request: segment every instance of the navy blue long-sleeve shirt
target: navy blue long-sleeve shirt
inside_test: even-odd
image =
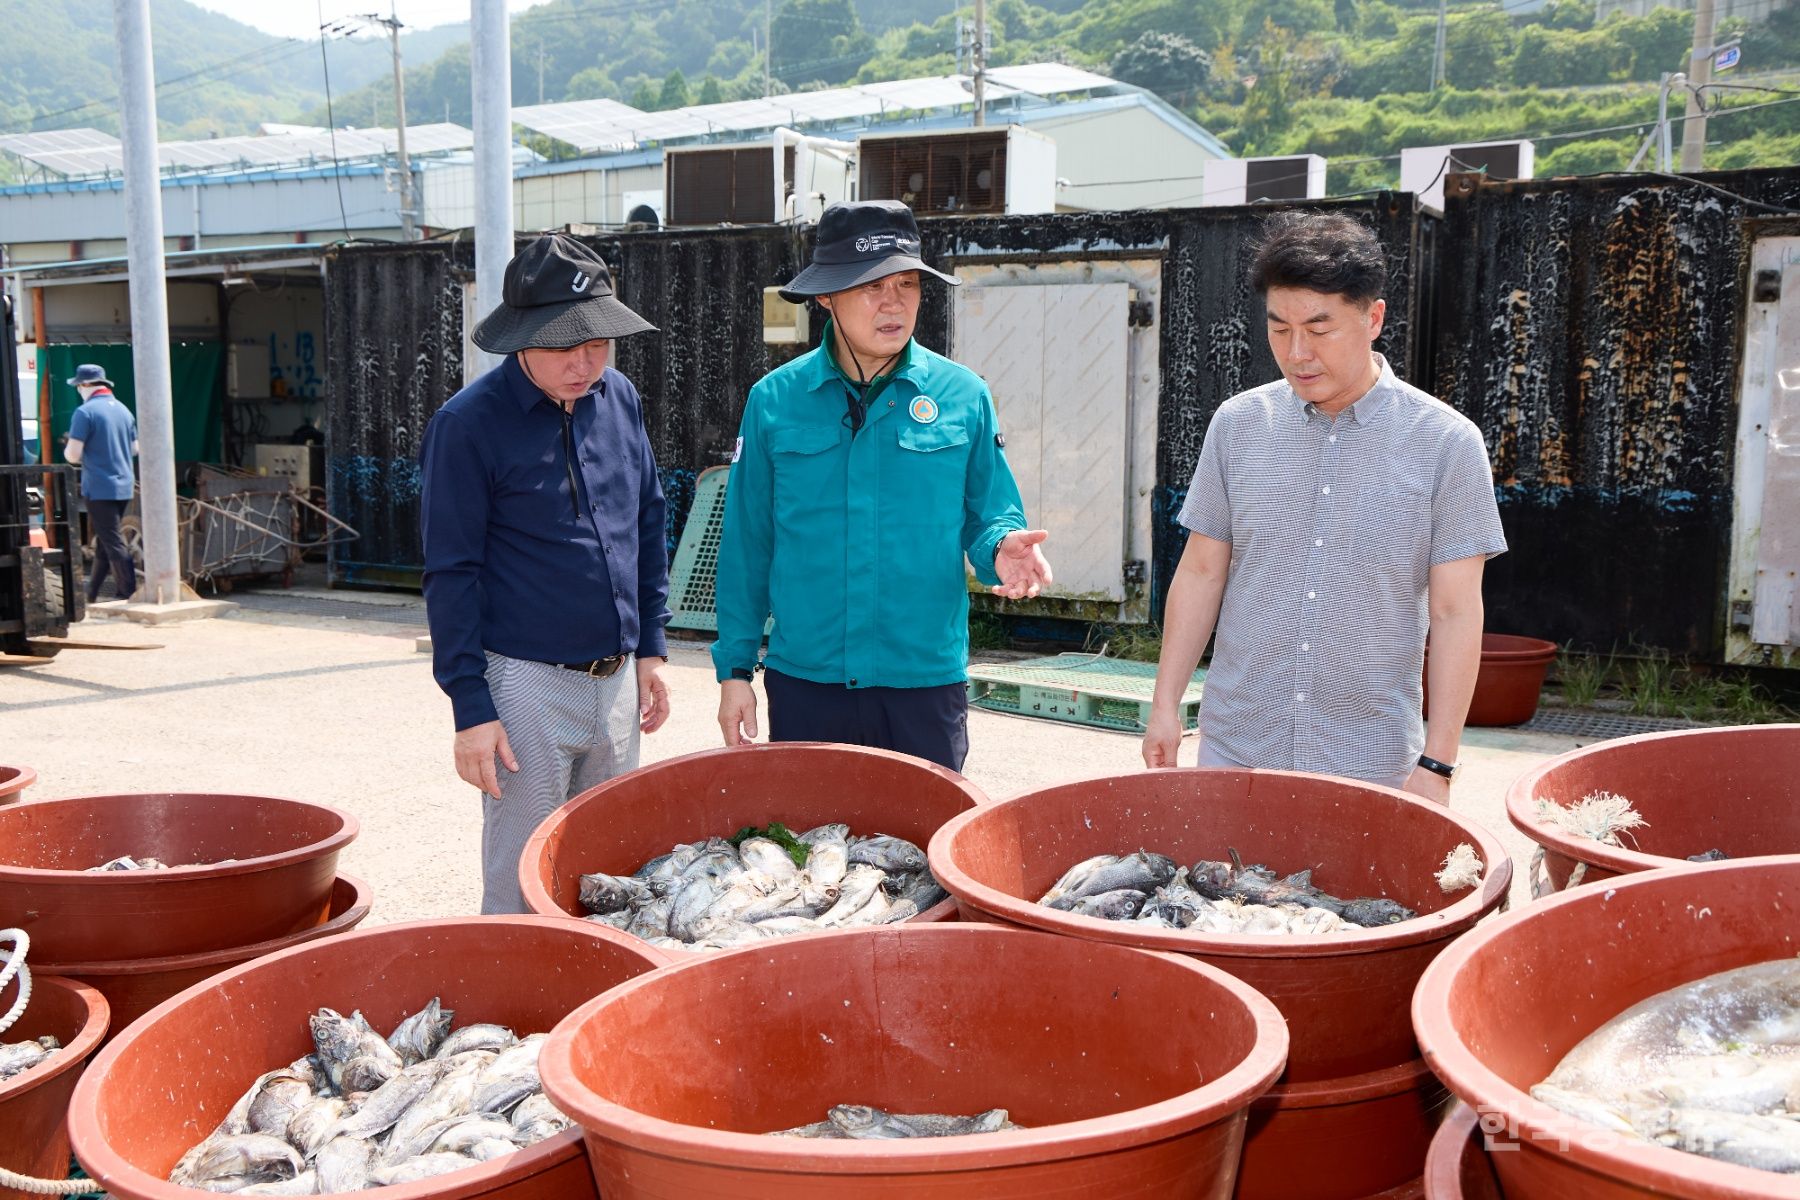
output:
[[[663,655],[668,617],[664,497],[642,419],[640,396],[627,377],[609,367],[594,390],[577,401],[571,416],[529,381],[513,355],[459,392],[433,416],[422,442],[422,533],[425,562],[423,581],[437,682],[451,700],[457,730],[498,719],[485,677],[487,650],[512,658],[561,663],[583,662],[619,654]]]

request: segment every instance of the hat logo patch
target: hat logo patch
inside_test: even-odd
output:
[[[578,293],[585,292],[592,281],[592,277],[586,273],[578,271],[571,285],[571,290]]]
[[[917,254],[920,242],[889,233],[860,237],[856,238],[853,244],[857,252],[862,253],[897,250],[906,254]]]
[[[919,395],[909,405],[909,414],[914,421],[921,424],[928,424],[934,422],[940,413],[937,403],[930,397],[925,395]]]

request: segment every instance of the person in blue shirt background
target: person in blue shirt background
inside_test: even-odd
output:
[[[918,227],[908,207],[892,200],[831,205],[820,218],[811,264],[781,290],[790,302],[812,297],[831,315],[820,346],[764,377],[749,392],[729,482],[715,579],[719,638],[711,650],[721,688],[719,722],[727,746],[757,737],[756,698],[752,683],[765,622],[775,618],[764,668],[770,739],[838,742],[897,750],[960,770],[967,753],[968,596],[964,557],[994,594],[1015,599],[1036,596],[1053,578],[1040,547],[1047,533],[1028,529],[990,393],[978,375],[913,341],[923,276],[959,283],[922,262]]]
[[[95,541],[95,564],[86,586],[87,602],[96,602],[110,569],[118,597],[128,601],[136,591],[136,575],[132,558],[121,533],[121,521],[135,491],[135,460],[139,449],[135,416],[112,394],[112,385],[99,365],[81,364],[67,383],[78,391],[83,402],[73,415],[64,450],[65,461],[82,468],[80,484]]]
[[[612,339],[654,328],[615,298],[607,266],[590,248],[569,237],[550,234],[521,250],[506,268],[502,302],[473,332],[475,344],[506,359],[450,399],[428,424],[421,449],[423,580],[437,681],[451,701],[456,731],[454,755],[458,776],[483,792],[483,913],[523,912],[517,865],[525,843],[542,819],[573,796],[638,765],[639,735],[656,731],[669,714],[664,627],[669,617],[664,499],[636,388],[608,363]]]

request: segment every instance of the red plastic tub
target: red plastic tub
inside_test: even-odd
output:
[[[887,751],[832,744],[772,743],[699,752],[649,765],[588,790],[555,811],[532,835],[521,857],[520,880],[527,907],[543,916],[584,915],[578,897],[580,875],[595,872],[627,874],[678,844],[696,842],[709,836],[728,837],[744,826],[780,821],[797,832],[822,824],[844,822],[857,834],[883,833],[913,841],[922,850],[946,820],[986,802],[986,796],[958,774],[920,759]],[[947,920],[955,914],[955,902],[947,899],[912,920]]]
[[[32,970],[32,996],[21,1019],[0,1036],[0,1041],[21,1041],[46,1035],[55,1036],[64,1048],[41,1066],[0,1082],[0,1166],[36,1178],[62,1179],[67,1176],[70,1150],[65,1121],[69,1100],[84,1067],[108,1029],[109,1013],[106,998],[85,984]],[[10,1009],[18,995],[17,977],[0,991],[0,1014]],[[0,1186],[0,1200],[19,1200],[28,1194]]]
[[[1252,1110],[1239,1196],[1352,1200],[1405,1184],[1420,1173],[1438,1114],[1436,1083],[1422,1067],[1406,1011],[1413,987],[1430,960],[1504,900],[1512,867],[1498,840],[1453,811],[1386,788],[1319,774],[1195,768],[1153,771],[1064,785],[984,807],[949,821],[930,844],[932,868],[969,919],[997,921],[1086,939],[1193,955],[1242,979],[1271,999],[1288,1020],[1291,1044],[1286,1075]],[[1088,918],[1047,908],[1035,902],[1068,867],[1092,855],[1152,848],[1185,864],[1224,857],[1228,848],[1287,872],[1312,866],[1316,885],[1337,895],[1390,896],[1423,914],[1414,922],[1351,934],[1272,938],[1249,935],[1200,935]],[[1451,849],[1466,841],[1486,866],[1481,886],[1449,897],[1438,888],[1434,876]]]
[[[594,1177],[605,1200],[810,1200],[845,1196],[991,1200],[1085,1197],[1224,1200],[1231,1192],[1247,1104],[1280,1073],[1286,1034],[1274,1006],[1239,982],[1190,959],[995,927],[939,923],[820,934],[693,958],[631,983],[581,1008],[559,1026],[541,1054],[540,1069],[548,1095],[586,1129]],[[843,1141],[765,1137],[766,1132],[818,1121],[836,1103],[866,1103],[897,1112],[973,1113],[1003,1106],[1025,1130],[939,1139]]]
[[[1484,1146],[1485,1137],[1475,1111],[1458,1102],[1451,1110],[1431,1143],[1423,1182],[1425,1200],[1506,1200]]]
[[[23,791],[37,782],[37,773],[31,767],[0,765],[0,807],[21,800]]]
[[[1542,763],[1517,779],[1506,795],[1507,814],[1514,826],[1544,847],[1544,870],[1554,891],[1567,887],[1577,863],[1586,863],[1579,883],[1592,883],[1639,871],[1685,864],[1688,856],[1719,848],[1733,858],[1800,853],[1800,723],[1646,734],[1596,743]],[[1598,790],[1627,797],[1647,822],[1623,837],[1626,844],[1615,848],[1538,823],[1535,802],[1539,797],[1566,806]]]
[[[1512,726],[1528,722],[1536,712],[1548,668],[1558,654],[1558,644],[1541,639],[1484,632],[1478,674],[1466,722],[1468,726]],[[1429,651],[1427,647],[1425,713],[1429,717],[1428,672]]]
[[[388,1030],[435,995],[456,1012],[458,1025],[484,1021],[505,1024],[522,1033],[546,1030],[587,1000],[666,961],[646,946],[591,923],[520,916],[473,918],[391,925],[287,949],[214,977],[164,1002],[100,1051],[77,1089],[69,1110],[70,1132],[78,1161],[118,1200],[192,1200],[197,1193],[166,1181],[169,1170],[187,1148],[211,1131],[258,1075],[312,1050],[306,1018],[324,1004],[346,1013],[359,1008],[376,1027]],[[387,1200],[505,1197],[509,1200],[596,1200],[580,1132],[572,1129],[509,1156],[432,1179],[381,1190]]]
[[[358,878],[343,874],[334,884],[332,904],[325,921],[312,928],[260,943],[195,954],[109,962],[47,964],[39,968],[86,983],[101,992],[110,1004],[112,1018],[108,1041],[160,1003],[191,986],[231,968],[293,946],[344,934],[359,925],[370,913],[373,891]]]
[[[1543,1105],[1528,1094],[1578,1042],[1629,1007],[1657,993],[1725,970],[1795,955],[1800,898],[1800,855],[1642,872],[1542,900],[1477,929],[1447,949],[1422,977],[1412,1005],[1413,1020],[1428,1062],[1454,1093],[1496,1127],[1490,1160],[1506,1196],[1600,1198],[1671,1197],[1712,1200],[1800,1197],[1800,1178],[1746,1168],[1636,1140],[1631,1142]]]
[[[339,852],[358,834],[358,821],[350,814],[322,804],[257,796],[167,793],[86,797],[0,808],[0,913],[30,933],[35,958],[45,962],[116,961],[198,953],[258,943],[318,926],[330,905]],[[167,863],[209,863],[166,870],[89,873],[86,869],[126,854],[153,856]]]

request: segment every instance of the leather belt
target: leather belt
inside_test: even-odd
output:
[[[616,673],[624,663],[628,656],[621,654],[605,658],[577,663],[560,663],[550,664],[563,669],[583,673],[595,678],[604,679]]]

